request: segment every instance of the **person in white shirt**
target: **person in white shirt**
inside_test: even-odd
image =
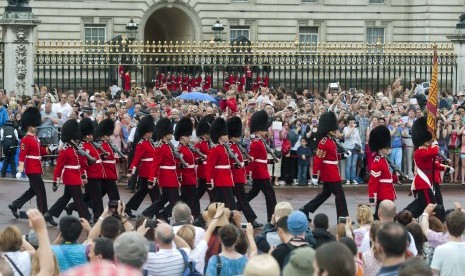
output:
[[[60,97],[60,102],[52,104],[52,111],[56,113],[59,119],[60,120],[58,125],[60,126],[69,119],[69,117],[72,111],[73,110],[71,106],[68,102],[68,97],[66,93],[62,93]]]
[[[187,225],[192,225],[194,230],[195,230],[195,240],[194,244],[196,247],[198,243],[203,239],[204,239],[205,234],[205,230],[203,228],[194,226],[192,224],[194,220],[193,216],[192,215],[190,207],[186,204],[182,202],[178,202],[173,208],[172,210],[173,228],[174,233],[177,234],[178,231],[182,226]]]

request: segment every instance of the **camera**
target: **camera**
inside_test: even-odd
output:
[[[148,220],[146,223],[146,227],[151,228],[149,229],[153,229],[157,227],[158,223],[158,221],[154,220]]]
[[[108,203],[108,208],[111,209],[115,209],[115,211],[118,207],[118,200],[110,200]]]
[[[247,223],[241,223],[241,229],[247,229]]]
[[[437,204],[435,208],[434,209],[434,213],[438,214],[439,213],[442,211],[443,207],[443,205]]]
[[[347,220],[346,217],[339,217],[339,221],[338,219],[339,223],[346,224]]]

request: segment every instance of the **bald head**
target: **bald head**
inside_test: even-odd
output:
[[[156,229],[156,239],[160,244],[169,245],[171,244],[175,236],[175,235],[171,226],[165,223],[163,223],[158,225]]]
[[[378,211],[378,216],[380,219],[381,223],[393,222],[396,215],[396,206],[394,202],[390,200],[383,200],[380,204]]]

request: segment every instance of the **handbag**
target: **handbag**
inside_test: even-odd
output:
[[[459,135],[457,134],[451,134],[450,137],[448,147],[450,149],[457,149],[461,147],[461,140]]]
[[[283,139],[282,147],[281,152],[282,156],[286,156],[289,152],[290,154],[291,147],[291,143],[289,139]]]
[[[354,147],[354,152],[356,153],[360,153],[361,151],[361,145],[360,145],[356,143]]]

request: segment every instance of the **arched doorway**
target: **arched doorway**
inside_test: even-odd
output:
[[[146,21],[144,32],[144,41],[174,41],[191,41],[195,40],[197,36],[195,28],[196,24],[195,23],[186,11],[175,7],[163,7],[154,11]]]

